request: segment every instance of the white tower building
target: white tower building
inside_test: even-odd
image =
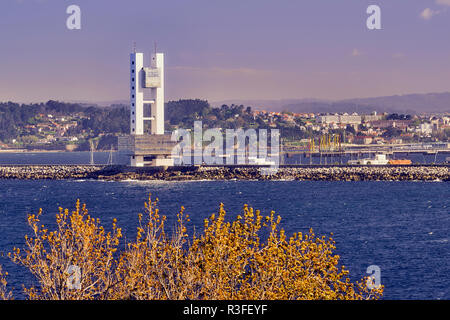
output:
[[[155,53],[151,58],[150,63],[150,67],[144,67],[144,58],[143,53],[132,53],[130,56],[130,95],[131,99],[130,134],[141,135],[145,133],[155,134],[164,135],[164,55],[161,53]],[[150,121],[150,126],[145,126],[146,121]]]
[[[173,165],[173,161],[170,157],[174,142],[171,141],[171,135],[166,135],[164,129],[164,53],[155,53],[151,56],[149,68],[144,66],[144,57],[143,53],[134,52],[130,54],[130,136],[123,137],[119,137],[119,150],[124,150],[128,151],[131,157],[130,162],[131,166],[169,166]]]

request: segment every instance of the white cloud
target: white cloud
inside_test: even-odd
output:
[[[440,13],[438,12],[440,11],[436,11],[429,8],[426,8],[421,12],[420,17],[425,20],[429,20],[434,16]]]
[[[447,11],[447,8],[444,8],[440,10],[434,10],[430,8],[426,8],[421,12],[420,17],[425,20],[429,20],[435,16],[445,12]],[[437,5],[446,6],[450,6],[450,0],[436,0],[435,2]]]
[[[440,5],[450,6],[450,0],[436,0],[436,3]]]
[[[362,52],[356,48],[352,50],[351,56],[357,57],[355,56],[361,56],[362,54]]]

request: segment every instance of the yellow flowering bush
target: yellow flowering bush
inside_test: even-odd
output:
[[[39,282],[39,287],[23,288],[30,299],[97,299],[107,298],[110,290],[114,285],[115,279],[114,274],[116,259],[115,255],[121,234],[121,230],[114,223],[112,227],[113,231],[106,233],[99,220],[89,216],[86,206],[77,201],[75,210],[70,213],[68,209],[59,208],[59,212],[56,216],[57,230],[49,231],[45,226],[40,224],[41,209],[37,215],[28,215],[28,223],[33,231],[33,237],[25,236],[26,248],[22,251],[18,248],[14,248],[13,252],[8,254],[13,261],[28,268]]]
[[[12,294],[11,292],[7,290],[6,285],[7,287],[7,282],[6,277],[8,274],[7,272],[3,273],[2,268],[0,265],[0,300],[8,300],[12,298]]]
[[[13,261],[28,268],[39,282],[39,287],[23,288],[30,299],[222,299],[243,299],[247,300],[268,299],[376,299],[382,297],[383,287],[368,289],[365,278],[353,284],[348,277],[348,271],[338,264],[339,256],[333,253],[336,248],[332,238],[318,237],[310,230],[307,234],[296,233],[289,237],[279,226],[281,218],[273,212],[265,217],[259,211],[244,205],[243,213],[231,222],[226,221],[226,213],[222,203],[217,213],[204,220],[203,232],[188,236],[186,226],[190,219],[182,206],[177,216],[177,222],[170,234],[165,231],[167,217],[160,214],[156,202],[149,198],[145,205],[145,215],[139,214],[136,240],[119,246],[122,235],[114,220],[111,232],[106,233],[99,221],[90,217],[85,206],[77,202],[75,212],[61,209],[56,217],[57,230],[49,232],[39,221],[40,211],[38,215],[30,215],[28,221],[34,233],[33,238],[26,237],[26,247],[23,252],[16,248],[9,254]],[[0,298],[9,298],[2,294],[2,275],[0,269]],[[76,276],[70,266],[75,266]]]

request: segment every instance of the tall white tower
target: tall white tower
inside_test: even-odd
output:
[[[160,53],[153,54],[150,61],[150,67],[144,67],[144,57],[143,53],[132,53],[130,56],[130,96],[131,100],[130,119],[130,134],[134,135],[151,134],[156,134],[160,135],[164,134],[164,54]],[[145,125],[148,120],[150,125]]]
[[[169,166],[173,165],[173,159],[171,159],[171,152],[174,145],[170,134],[165,134],[164,123],[164,54],[155,52],[150,59],[149,67],[144,67],[144,54],[135,52],[130,54],[130,136],[119,137],[119,150],[125,151],[129,152],[131,166]]]

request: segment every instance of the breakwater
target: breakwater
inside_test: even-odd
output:
[[[75,179],[84,179],[95,178],[100,171],[105,168],[102,166],[72,165],[22,165],[18,166],[8,165],[0,166],[0,179],[18,179],[25,180],[48,179],[54,180]]]
[[[132,168],[124,166],[57,165],[34,165],[32,166],[0,166],[0,179],[51,179],[55,180],[70,179],[91,179],[112,181],[133,180],[193,181],[198,180],[283,180],[318,181],[434,181],[450,181],[450,172],[448,166],[326,166],[294,166],[282,166],[268,175],[260,167],[252,166],[204,166],[157,168]]]

